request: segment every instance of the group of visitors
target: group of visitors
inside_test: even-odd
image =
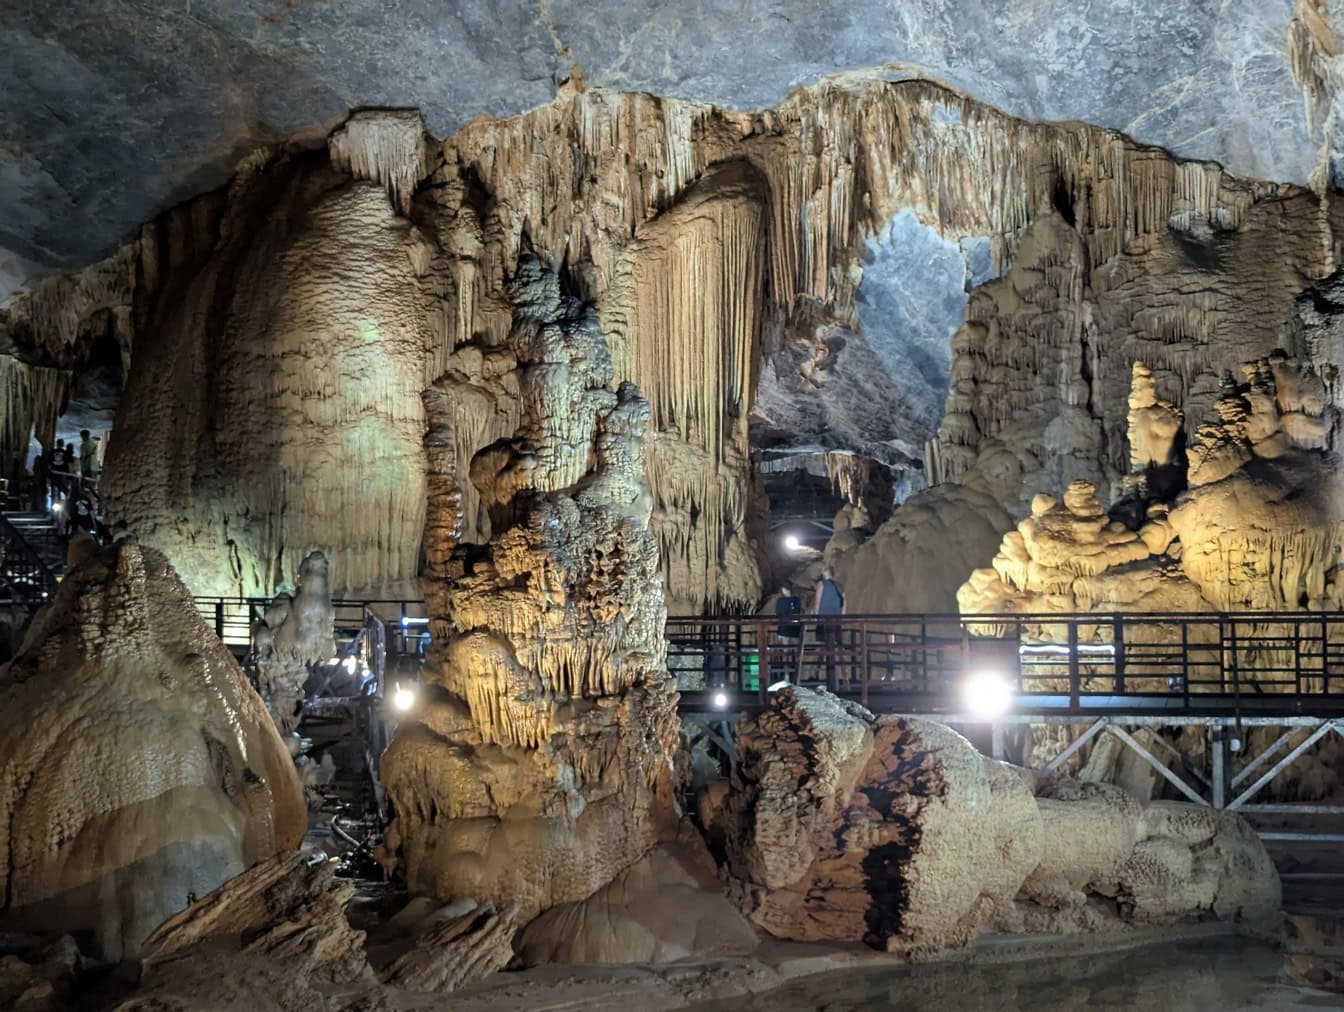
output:
[[[845,598],[842,586],[835,580],[833,568],[828,566],[823,569],[813,595],[811,614],[816,616],[816,641],[823,646],[828,682],[834,680],[836,663],[840,652],[841,628],[839,617],[845,614]],[[803,604],[790,585],[785,583],[776,602],[777,632],[780,642],[797,656],[785,662],[783,675],[791,680],[801,680],[802,651],[798,649],[802,643],[804,630],[801,618]]]
[[[44,511],[50,506],[60,514],[61,530],[68,536],[80,530],[97,538],[100,532],[99,518],[101,510],[97,490],[97,480],[100,470],[100,440],[87,430],[81,430],[79,444],[60,439],[35,457],[32,467],[32,479],[29,490],[30,507],[37,511]]]

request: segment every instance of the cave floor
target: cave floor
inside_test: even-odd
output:
[[[662,966],[545,966],[496,976],[453,995],[454,1012],[553,1012],[576,1009],[653,1012],[690,1008],[737,1012],[802,1009],[848,1010],[937,1008],[947,1010],[1077,1008],[1249,1009],[1253,1008],[1308,1009],[1341,1007],[1342,997],[1292,982],[1283,974],[1284,954],[1276,945],[1240,937],[1223,925],[1211,923],[1137,930],[1118,936],[986,936],[946,960],[917,964],[861,946],[814,945],[767,941],[754,956],[690,961]]]

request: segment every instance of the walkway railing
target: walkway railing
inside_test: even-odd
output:
[[[373,599],[333,600],[337,639],[357,635],[371,616],[398,627],[408,636],[421,634],[425,628],[423,601],[414,600]],[[194,599],[197,609],[225,644],[237,647],[250,646],[252,625],[262,618],[273,599],[253,597],[199,596]]]
[[[668,619],[668,662],[683,692],[683,706],[692,709],[721,694],[764,697],[770,683],[785,681],[819,684],[863,702],[933,713],[964,709],[960,691],[968,674],[988,671],[1009,684],[1021,707],[1082,713],[1143,705],[1214,711],[1344,713],[1344,613],[954,615],[858,615],[823,619],[802,615],[795,629],[773,617]]]

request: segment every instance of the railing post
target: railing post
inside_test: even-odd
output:
[[[221,599],[215,602],[215,614],[214,619],[217,638],[223,641],[224,635],[224,601]]]
[[[1078,628],[1076,619],[1070,618],[1068,622],[1069,674],[1070,708],[1075,711],[1080,709],[1080,701],[1081,692],[1078,647]]]
[[[1225,626],[1225,616],[1220,613],[1218,621],[1218,634],[1219,638],[1218,651],[1218,691],[1221,695],[1226,691],[1227,645],[1227,634]]]
[[[761,703],[765,703],[768,699],[767,680],[769,673],[768,624],[761,620],[757,625],[758,679],[758,698]]]
[[[1216,811],[1225,808],[1227,780],[1226,765],[1228,744],[1223,726],[1216,726],[1211,729],[1213,741],[1213,748],[1211,774],[1211,798],[1212,806]]]
[[[1022,651],[1023,623],[1019,620],[1014,623],[1014,649],[1015,691],[1020,694],[1025,690],[1023,679]]]
[[[1301,624],[1300,620],[1294,620],[1294,667],[1295,693],[1297,697],[1297,705],[1299,710],[1301,709],[1302,683],[1302,659],[1301,655],[1302,647]]]
[[[863,620],[860,624],[859,634],[862,638],[861,685],[861,702],[866,708],[869,698],[869,683],[871,675],[870,666],[869,639],[867,621]]]
[[[1330,678],[1328,664],[1329,651],[1328,644],[1329,625],[1327,619],[1323,617],[1321,623],[1322,648],[1321,652],[1322,672],[1322,689],[1325,694],[1329,694],[1330,690],[1329,684]]]
[[[1114,661],[1114,685],[1116,695],[1123,696],[1126,690],[1125,685],[1125,646],[1123,617],[1117,612],[1114,617],[1113,639]]]
[[[1181,688],[1185,709],[1189,708],[1189,621],[1183,618],[1180,623],[1182,648],[1181,653]],[[1221,657],[1221,644],[1218,651]]]
[[[1230,635],[1234,706],[1234,712],[1240,715],[1240,692],[1239,663],[1237,655],[1237,625],[1236,620],[1232,618]]]

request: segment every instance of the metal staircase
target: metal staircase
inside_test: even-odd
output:
[[[23,630],[36,612],[55,594],[65,563],[65,543],[53,518],[41,513],[6,512],[0,515],[0,660],[7,659],[18,646]]]

